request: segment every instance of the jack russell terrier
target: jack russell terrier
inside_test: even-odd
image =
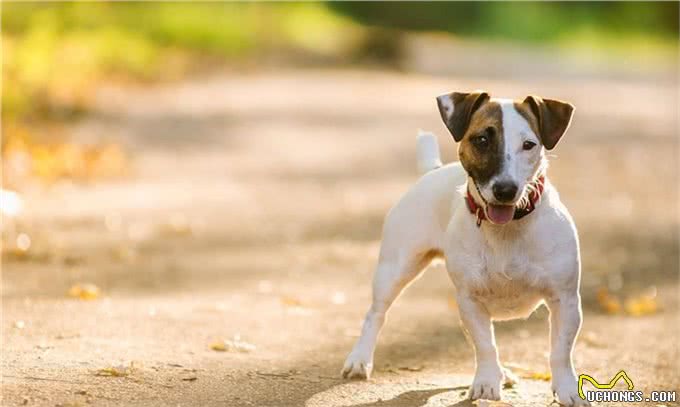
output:
[[[423,176],[390,211],[385,219],[379,259],[373,282],[373,301],[364,321],[361,335],[345,362],[341,375],[347,378],[370,378],[376,342],[390,306],[406,286],[414,280],[434,258],[443,258],[456,290],[456,296],[463,328],[475,349],[476,373],[468,394],[471,399],[499,400],[502,380],[511,381],[511,373],[500,366],[492,321],[527,317],[543,302],[550,309],[550,359],[553,392],[561,404],[569,406],[585,406],[590,405],[579,397],[571,353],[582,321],[580,294],[580,258],[577,231],[571,216],[546,176],[547,162],[544,151],[553,149],[569,127],[574,109],[570,103],[532,96],[520,101],[492,98],[485,92],[477,91],[472,93],[454,93],[438,96],[437,101],[442,119],[457,143],[460,161],[442,166],[436,140],[432,134],[422,132],[418,137],[418,163]]]

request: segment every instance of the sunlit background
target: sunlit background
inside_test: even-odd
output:
[[[678,2],[312,3],[186,3],[2,3],[2,282],[3,396],[7,405],[166,404],[338,405],[337,391],[364,394],[353,405],[400,397],[390,383],[422,392],[402,405],[421,405],[436,394],[410,385],[418,380],[471,374],[474,359],[457,326],[453,290],[442,265],[435,266],[401,298],[391,315],[376,356],[376,381],[370,392],[348,391],[336,377],[370,301],[370,281],[379,246],[382,217],[415,179],[415,135],[418,128],[435,131],[447,162],[456,158],[455,146],[440,120],[433,97],[454,90],[483,89],[498,97],[523,98],[530,94],[570,101],[577,107],[571,131],[551,154],[550,176],[576,220],[581,237],[585,323],[577,351],[577,368],[606,379],[624,367],[640,389],[680,389],[677,373],[678,239]],[[517,405],[535,405],[549,398],[546,314],[544,309],[528,320],[497,327],[502,357],[538,384],[508,396]],[[458,394],[436,399],[449,406]]]

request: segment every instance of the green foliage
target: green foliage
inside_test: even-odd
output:
[[[268,54],[279,49],[294,49],[321,55],[344,51],[361,30],[349,19],[335,15],[322,4],[316,3],[168,3],[141,2],[135,3],[72,2],[68,3],[4,3],[2,16],[3,40],[3,113],[6,117],[50,115],[56,110],[76,112],[88,106],[94,86],[104,78],[113,76],[141,80],[160,79],[179,75],[188,63],[177,62],[191,60],[195,65],[200,63],[202,55],[221,58],[224,62],[239,61]]]
[[[267,3],[245,2],[205,3],[179,2],[162,3],[154,2],[124,3],[102,2],[37,3],[3,3],[2,22],[3,54],[3,116],[8,117],[43,117],[54,113],[77,112],[88,105],[93,89],[104,78],[116,77],[124,79],[155,80],[181,75],[186,67],[201,64],[203,54],[227,63],[291,54],[298,58],[305,55],[347,62],[362,58],[367,53],[383,62],[399,56],[400,34],[405,30],[439,30],[466,36],[539,42],[553,41],[567,46],[593,44],[600,47],[637,45],[647,49],[652,44],[675,44],[678,28],[678,3],[605,2],[601,3],[579,2],[397,2]]]
[[[605,36],[621,35],[665,37],[676,38],[678,34],[678,19],[679,7],[677,2],[525,2],[498,1],[492,2],[335,2],[328,4],[333,9],[367,24],[399,29],[448,31],[459,35],[541,42],[560,40],[575,32],[587,31]]]

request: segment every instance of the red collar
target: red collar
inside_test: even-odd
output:
[[[520,219],[534,211],[538,202],[541,198],[544,189],[545,177],[544,175],[540,175],[529,186],[530,190],[528,195],[528,199],[523,199],[515,209],[513,219],[516,220]],[[479,227],[482,221],[486,219],[486,215],[483,207],[477,204],[470,193],[468,183],[468,189],[465,198],[470,213],[476,215],[477,219],[477,226]]]

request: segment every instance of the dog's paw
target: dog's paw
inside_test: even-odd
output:
[[[353,351],[347,358],[342,369],[341,374],[343,378],[352,379],[369,379],[371,375],[373,366],[372,357],[363,355],[359,352]]]
[[[500,386],[504,376],[499,366],[489,366],[487,367],[478,367],[475,377],[469,391],[469,398],[472,400],[482,399],[491,400],[500,400]]]
[[[590,403],[579,396],[577,384],[576,380],[569,375],[569,377],[559,378],[554,378],[552,386],[553,394],[557,396],[557,400],[560,405],[568,407],[589,407]]]

